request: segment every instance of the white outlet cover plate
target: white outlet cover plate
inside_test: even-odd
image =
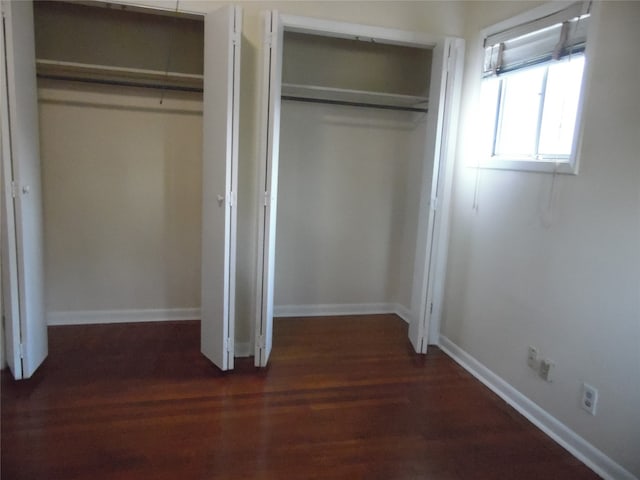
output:
[[[582,408],[592,415],[596,416],[596,410],[598,398],[598,390],[594,387],[588,384],[584,383],[583,384],[581,402],[581,408]]]

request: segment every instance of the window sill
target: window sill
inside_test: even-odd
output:
[[[577,175],[578,171],[578,167],[577,162],[566,160],[560,161],[505,158],[492,157],[480,162],[476,167],[481,168],[518,171],[558,174],[564,174]]]

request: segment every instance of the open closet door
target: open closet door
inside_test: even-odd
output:
[[[458,39],[447,39],[437,45],[433,53],[431,81],[429,92],[429,106],[427,132],[427,152],[433,152],[433,169],[424,169],[422,182],[423,188],[430,184],[429,194],[422,193],[420,200],[417,245],[415,260],[416,265],[424,265],[423,269],[415,268],[412,297],[412,312],[416,312],[411,320],[408,334],[410,342],[417,353],[427,353],[432,321],[439,315],[445,277],[448,222],[448,206],[451,188],[453,147],[455,142],[456,120],[452,116],[457,106],[460,89],[462,41]]]
[[[236,204],[238,149],[240,65],[241,11],[239,7],[229,6],[205,15],[203,130],[203,196],[201,308],[201,352],[221,370],[234,369],[235,295],[236,257]]]
[[[8,115],[6,99],[6,78],[3,67],[2,78],[0,85],[2,92],[2,128],[0,128],[0,145],[2,156],[2,163],[0,173],[2,184],[1,212],[0,261],[2,292],[2,311],[4,334],[3,343],[5,359],[15,379],[22,379],[22,361],[20,355],[20,326],[19,305],[15,222],[12,192],[12,176],[11,159],[8,136]],[[1,64],[4,68],[4,36],[0,35],[0,58]]]
[[[277,194],[280,122],[280,108],[283,29],[277,12],[265,12],[264,17],[264,40],[261,94],[262,101],[261,112],[261,153],[260,179],[261,191],[259,211],[259,234],[258,245],[262,247],[258,253],[257,290],[257,307],[254,362],[256,366],[263,367],[267,365],[271,351],[273,332],[273,301],[277,199]]]
[[[15,379],[29,378],[46,358],[48,351],[47,329],[44,311],[43,285],[44,281],[42,211],[35,56],[35,48],[32,1],[12,2],[2,1],[2,71],[1,75],[2,171],[3,190],[2,205],[2,247],[3,303],[5,322],[7,361]]]

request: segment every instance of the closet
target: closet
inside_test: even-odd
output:
[[[183,307],[199,306],[200,268],[202,133],[202,102],[204,19],[152,14],[106,4],[73,4],[61,2],[35,2],[34,19],[40,129],[45,257],[46,308],[49,324],[142,320],[143,310]],[[191,54],[175,55],[183,50]]]
[[[47,355],[46,318],[57,324],[201,317],[201,351],[222,370],[233,369],[234,353],[238,121],[242,19],[240,7],[225,6],[204,15],[135,6],[117,2],[37,2],[34,34],[33,2],[2,2],[3,16],[1,87],[2,195],[2,285],[9,365],[16,378],[28,378]],[[411,344],[423,354],[437,329],[446,257],[448,196],[462,61],[461,39],[278,14],[264,11],[260,88],[258,218],[255,337],[255,365],[266,366],[271,348],[274,301],[283,314],[330,307],[334,313],[393,311],[408,319]]]
[[[271,348],[273,316],[291,316],[378,313],[397,313],[410,324],[409,337],[416,351],[426,353],[429,329],[436,329],[446,251],[446,218],[448,190],[451,178],[452,112],[458,95],[462,40],[434,37],[403,31],[283,15],[273,12],[265,17],[265,43],[270,47],[264,58],[263,99],[263,137],[259,239],[260,250],[256,326],[255,365],[266,365]]]
[[[283,47],[283,78],[281,112],[278,208],[276,235],[275,299],[276,315],[295,315],[331,313],[402,312],[409,310],[416,234],[427,108],[427,99],[432,49],[383,44],[285,31]]]
[[[10,366],[16,378],[29,377],[46,355],[46,324],[96,323],[201,318],[201,352],[224,371],[233,366],[235,279],[235,242],[241,9],[227,6],[205,15],[96,2],[3,2],[6,67],[3,72],[8,105],[13,105],[15,98],[28,100],[30,115],[39,115],[30,131],[15,128],[24,112],[3,111],[3,186],[10,185],[14,199],[4,194],[3,213],[16,210],[16,219],[3,222],[3,240],[16,238],[14,249],[3,253],[3,259],[16,259],[16,269],[3,269],[3,276],[14,275],[3,283],[4,298],[16,299],[8,322],[18,331],[12,344],[24,354],[14,356]],[[7,144],[40,146],[40,153],[27,158],[20,149],[7,150]],[[20,222],[23,217],[41,228],[28,237],[21,234]],[[43,207],[43,214],[19,211],[19,202]],[[41,178],[26,179],[28,165],[42,172]],[[31,337],[38,338],[38,355],[23,352],[33,343]],[[38,246],[30,248],[28,242],[37,240]],[[38,268],[20,265],[35,262]]]

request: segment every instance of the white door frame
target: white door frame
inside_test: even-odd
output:
[[[280,97],[282,64],[283,32],[288,31],[343,38],[375,39],[379,43],[384,43],[434,49],[433,66],[439,57],[442,63],[442,70],[432,69],[429,105],[430,119],[426,125],[427,144],[424,164],[432,174],[425,177],[421,191],[416,260],[412,298],[410,325],[410,337],[417,353],[426,353],[428,343],[437,343],[443,296],[447,257],[448,228],[456,130],[463,63],[464,40],[458,38],[438,36],[401,30],[280,14],[275,10],[265,15],[271,17],[272,31],[265,27],[262,92],[262,131],[259,162],[260,168],[258,235],[257,287],[255,329],[255,366],[266,366],[270,350],[273,315],[273,271],[275,243],[275,228],[268,223],[274,222],[277,214],[277,183]],[[277,108],[276,131],[272,122]],[[429,182],[432,186],[428,195],[425,187]]]

